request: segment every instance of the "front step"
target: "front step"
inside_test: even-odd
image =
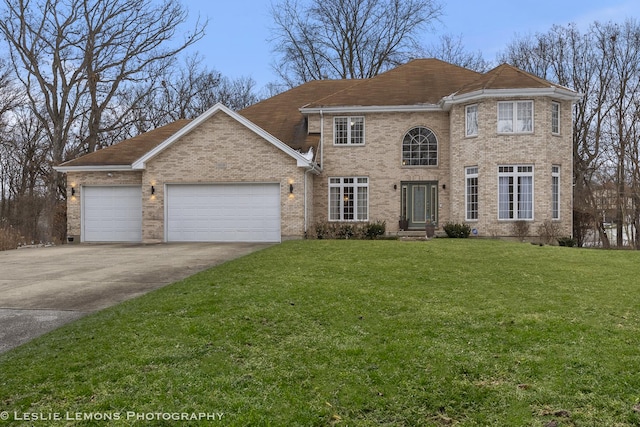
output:
[[[401,238],[405,237],[406,238],[426,238],[426,231],[422,230],[401,230],[397,232],[397,236]],[[446,233],[442,230],[436,230],[433,237],[438,238],[447,237]]]

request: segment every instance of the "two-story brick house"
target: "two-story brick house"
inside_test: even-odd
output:
[[[235,113],[219,104],[192,121],[182,120],[60,165],[57,169],[68,174],[68,234],[75,241],[279,241],[283,238],[306,236],[318,222],[386,221],[388,233],[395,234],[401,228],[424,231],[426,224],[468,223],[479,236],[512,236],[514,221],[527,221],[533,233],[543,221],[554,221],[567,236],[572,230],[572,106],[580,95],[505,64],[483,74],[433,59],[415,60],[370,79],[312,81]]]

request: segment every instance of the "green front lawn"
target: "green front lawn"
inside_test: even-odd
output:
[[[117,425],[177,425],[167,417],[202,413],[222,415],[216,420],[201,420],[201,425],[272,426],[421,426],[425,425],[504,426],[586,426],[636,426],[640,421],[640,252],[575,249],[486,240],[437,239],[427,242],[377,241],[290,241],[217,267],[147,295],[83,319],[0,356],[0,411],[7,411],[9,421],[22,414],[59,414],[59,424],[106,425],[106,421],[78,421],[77,416],[121,417]],[[58,425],[51,422],[21,420],[24,425]],[[141,415],[155,420],[135,421]]]

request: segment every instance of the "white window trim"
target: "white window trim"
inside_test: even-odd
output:
[[[479,219],[479,171],[478,166],[471,166],[469,167],[465,167],[465,197],[464,201],[465,205],[465,220],[471,222],[477,222]],[[476,186],[476,196],[478,197],[477,204],[478,204],[476,212],[477,218],[470,218],[469,213],[469,206],[468,179],[476,178],[478,180]]]
[[[333,118],[333,145],[338,146],[361,146],[365,145],[365,116],[337,116]],[[338,119],[346,119],[348,124],[347,129],[347,143],[340,143],[336,142],[337,138],[337,127],[336,123]],[[354,143],[352,133],[352,127],[350,124],[353,119],[362,119],[362,142]]]
[[[535,220],[535,169],[534,165],[520,164],[510,164],[506,165],[498,165],[497,189],[498,221],[510,222],[517,221],[526,221],[531,222]],[[514,218],[500,218],[500,178],[510,176],[514,178],[514,186],[516,185],[518,176],[519,177],[531,176],[531,218],[519,218],[519,213],[517,196],[518,194],[515,189],[513,194],[514,198],[513,203]],[[514,172],[500,172],[500,167],[512,167]],[[531,168],[531,172],[519,172],[518,169],[524,167]]]
[[[369,177],[357,176],[355,177],[329,177],[328,182],[328,215],[327,217],[329,222],[365,222],[369,220],[369,201],[370,197],[369,186]],[[345,214],[343,201],[344,197],[344,189],[347,187],[354,187],[354,192],[353,219],[344,219]],[[358,188],[367,188],[366,213],[366,218],[358,219]],[[339,188],[340,193],[339,196],[340,203],[339,208],[339,219],[332,219],[331,214],[332,203],[331,196],[331,188]],[[344,183],[345,179],[353,179],[354,183]],[[339,182],[331,182],[334,180],[339,180]],[[361,180],[366,180],[366,182],[358,182]]]
[[[560,220],[561,218],[561,184],[560,186],[561,180],[561,167],[558,165],[552,165],[552,195],[551,206],[552,210],[551,214],[552,220]],[[557,212],[554,212],[554,195],[557,197]],[[555,189],[556,194],[554,194],[554,190],[553,182],[554,178],[557,178],[557,189]]]
[[[533,100],[516,100],[512,101],[498,101],[497,106],[496,112],[497,132],[499,134],[533,134],[535,131],[535,104]],[[525,103],[529,103],[531,106],[531,131],[517,131],[515,130],[517,123],[518,108],[518,104],[522,104]],[[507,104],[512,104],[512,131],[501,131],[499,125],[499,115],[500,105],[504,105]]]
[[[479,130],[478,115],[478,104],[473,104],[465,106],[465,137],[477,137],[478,135]],[[469,133],[469,109],[472,109],[470,108],[475,108],[475,133]]]
[[[552,100],[551,107],[551,131],[552,135],[560,135],[561,133],[561,106],[559,102],[553,101]],[[554,115],[554,108],[557,108],[557,129],[555,132],[553,128]]]

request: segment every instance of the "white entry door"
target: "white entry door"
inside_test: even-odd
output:
[[[82,190],[82,241],[87,242],[140,242],[142,238],[142,191],[140,186],[83,186]]]
[[[277,242],[281,241],[280,222],[280,184],[261,184],[182,184],[166,185],[166,240],[170,242]]]

